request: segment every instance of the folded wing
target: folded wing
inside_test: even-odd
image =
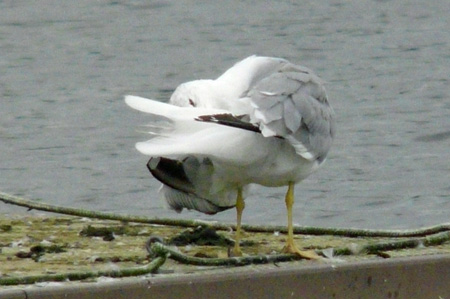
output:
[[[250,114],[250,121],[258,126],[265,137],[277,136],[287,139],[299,155],[308,160],[324,160],[330,148],[334,135],[334,112],[328,102],[326,92],[322,82],[313,72],[304,67],[287,64],[279,71],[261,80],[248,94],[251,104],[254,108]]]

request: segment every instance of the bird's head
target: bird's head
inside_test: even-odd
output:
[[[214,90],[212,87],[213,83],[213,80],[196,80],[194,81],[187,82],[178,86],[172,95],[170,99],[170,103],[177,106],[188,107],[207,107],[211,100],[215,97]]]

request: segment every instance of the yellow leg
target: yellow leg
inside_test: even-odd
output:
[[[294,201],[294,182],[289,182],[288,189],[285,200],[286,204],[288,220],[288,236],[286,245],[283,250],[284,252],[289,253],[293,253],[298,255],[301,257],[308,259],[321,259],[314,251],[303,251],[298,249],[294,242],[293,225],[292,209]]]
[[[242,256],[242,253],[240,248],[241,228],[241,220],[243,211],[245,207],[245,203],[242,194],[242,188],[238,188],[236,205],[237,217],[237,225],[236,230],[235,243],[233,251],[233,256]]]

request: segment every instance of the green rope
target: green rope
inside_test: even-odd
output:
[[[154,256],[166,256],[178,262],[185,264],[203,266],[242,266],[252,264],[262,264],[282,262],[303,259],[295,254],[258,255],[254,256],[237,257],[225,258],[204,258],[192,257],[181,253],[170,247],[158,242],[154,242],[149,249]],[[424,246],[426,247],[439,245],[450,240],[450,232],[442,232],[425,237],[396,241],[388,241],[365,245],[358,248],[356,250],[348,247],[342,247],[333,249],[333,256],[335,257],[362,253],[371,254],[377,254],[384,251],[389,251],[410,248],[415,248],[419,246]],[[325,255],[323,250],[317,250],[316,254]]]
[[[344,247],[335,249],[334,252],[335,255],[348,255],[361,253],[374,254],[385,251],[390,251],[411,248],[416,248],[421,246],[428,247],[433,246],[437,246],[446,242],[450,240],[450,231],[433,234],[419,238],[415,238],[403,240],[387,241],[360,246],[359,248],[354,248]]]
[[[298,256],[291,254],[262,255],[252,256],[239,257],[221,258],[206,258],[192,257],[181,253],[159,242],[156,242],[151,245],[151,254],[155,256],[167,255],[170,258],[181,263],[186,264],[201,266],[241,266],[253,264],[262,264],[282,262],[291,261],[299,258]]]
[[[7,204],[11,204],[48,212],[63,214],[67,215],[108,220],[114,220],[118,221],[151,224],[185,227],[194,227],[207,225],[217,230],[227,230],[236,228],[235,224],[215,223],[210,223],[205,221],[195,220],[188,220],[164,218],[153,218],[125,215],[120,215],[112,213],[98,212],[80,209],[56,206],[25,199],[24,198],[0,192],[0,200]],[[447,223],[418,229],[408,230],[379,230],[363,229],[341,228],[300,227],[294,227],[294,234],[319,235],[328,235],[352,237],[420,237],[441,232],[450,231],[450,223]],[[288,229],[284,226],[268,226],[242,225],[242,229],[248,232],[279,232],[286,233]]]
[[[152,224],[166,225],[186,227],[195,227],[201,225],[205,225],[206,222],[200,221],[170,219],[160,218],[162,219],[125,215],[121,215],[110,213],[92,211],[81,209],[71,208],[52,205],[25,199],[24,198],[0,192],[0,200],[7,204],[11,204],[25,207],[31,210],[33,209],[38,210],[55,213],[68,215],[106,220],[114,220],[126,222],[130,222]]]
[[[73,281],[82,280],[90,278],[96,278],[104,276],[107,277],[115,277],[113,278],[136,276],[154,273],[163,265],[166,260],[166,255],[160,254],[157,258],[153,259],[150,263],[144,266],[107,271],[97,271],[75,272],[57,274],[37,275],[18,277],[0,277],[0,285],[10,285],[31,284],[41,282],[48,282]]]

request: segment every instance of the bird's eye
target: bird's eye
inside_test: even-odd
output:
[[[189,99],[189,104],[194,107],[196,106],[193,100],[191,99]]]

